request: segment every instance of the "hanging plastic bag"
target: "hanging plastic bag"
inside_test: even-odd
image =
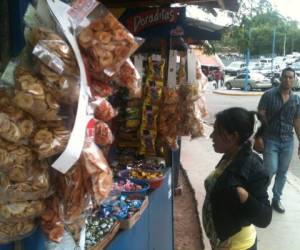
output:
[[[84,148],[82,152],[81,160],[83,165],[85,166],[88,185],[90,188],[90,192],[95,203],[95,205],[99,205],[108,195],[111,189],[112,185],[112,173],[106,160],[102,152],[96,145],[93,141],[94,139],[92,134],[92,137],[89,130],[88,133],[89,136],[86,139]]]
[[[1,230],[0,231],[0,244],[4,244],[20,240],[29,236],[33,233],[37,226],[35,220],[24,220],[26,221],[10,222],[0,222],[0,226]]]
[[[40,216],[44,210],[45,209],[45,205],[43,201],[41,200],[38,200],[34,201],[28,201],[13,203],[2,205],[0,205],[0,221],[7,222],[18,222],[24,220],[32,219]]]
[[[78,39],[79,44],[92,63],[94,72],[101,72],[103,71],[110,76],[117,72],[126,59],[135,52],[139,45],[135,40],[133,36],[111,13],[101,4],[97,11],[98,11],[98,15],[97,19],[92,20],[88,26],[79,30]]]
[[[39,159],[44,159],[62,152],[65,148],[68,142],[70,134],[70,131],[64,127],[60,127],[52,128],[43,127],[41,128],[36,130],[33,137],[33,141],[34,149],[38,154]]]
[[[58,114],[60,107],[53,96],[49,93],[44,90],[43,83],[28,70],[19,67],[16,72],[16,83],[17,89],[16,94],[13,101],[18,107],[34,116],[36,119],[41,120],[48,121],[59,120],[61,119]]]

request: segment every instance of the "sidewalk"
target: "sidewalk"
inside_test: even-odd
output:
[[[288,180],[285,186],[283,202],[286,208],[286,212],[283,215],[273,212],[273,218],[271,224],[265,229],[257,229],[258,237],[258,250],[300,250],[300,244],[297,239],[299,234],[300,220],[300,179],[290,173],[288,175]],[[205,197],[204,180],[216,165],[219,160],[221,155],[214,152],[211,141],[208,137],[213,128],[206,126],[205,129],[207,136],[202,138],[191,141],[186,138],[182,138],[182,146],[181,161],[184,169],[195,192],[198,209],[200,224],[202,223],[202,205]],[[205,248],[207,250],[211,250],[208,240],[203,231]]]
[[[260,96],[265,92],[259,91],[251,91],[235,90],[228,90],[225,88],[221,88],[211,91],[216,94],[222,95],[226,95],[243,96]]]

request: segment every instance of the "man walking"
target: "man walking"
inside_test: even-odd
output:
[[[281,202],[281,197],[286,180],[286,176],[292,156],[294,143],[293,138],[293,127],[300,142],[300,98],[292,92],[292,88],[295,77],[295,71],[291,68],[287,68],[282,71],[281,78],[281,82],[279,86],[275,87],[264,93],[260,100],[258,107],[258,112],[264,116],[267,123],[266,131],[263,137],[263,141],[261,141],[263,150],[264,164],[268,171],[271,178],[275,174],[275,180],[273,188],[273,195],[272,206],[274,210],[280,213],[284,213],[285,209]],[[298,156],[300,153],[300,144],[298,147]]]

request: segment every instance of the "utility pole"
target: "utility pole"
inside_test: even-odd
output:
[[[283,55],[285,58],[286,52],[286,41],[287,37],[285,32],[284,38],[283,49]]]
[[[273,76],[274,57],[275,53],[276,34],[276,29],[273,30],[273,34],[272,49],[272,55],[271,70]]]
[[[246,64],[246,69],[244,83],[244,91],[250,90],[248,89],[249,79],[249,67],[250,55],[250,51],[251,35],[251,29],[250,24],[249,22],[248,31],[248,47],[245,54]],[[252,21],[252,1],[250,1],[250,17]]]

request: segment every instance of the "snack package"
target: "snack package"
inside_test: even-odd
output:
[[[45,209],[45,205],[43,201],[41,200],[37,200],[35,201],[28,201],[13,203],[2,205],[0,205],[0,221],[7,222],[16,222],[24,220],[32,219],[40,216]]]
[[[179,98],[179,94],[177,89],[173,89],[165,87],[163,90],[163,104],[165,105],[178,104],[180,102]]]
[[[104,146],[111,145],[113,142],[114,138],[110,128],[105,122],[101,121],[97,121],[95,125],[95,143],[100,146]]]
[[[154,55],[150,57],[148,57],[148,76],[150,79],[157,80],[162,80],[164,79],[164,75],[165,59],[164,59],[159,56]]]
[[[156,154],[156,145],[155,147],[156,141],[156,132],[150,130],[142,129],[140,135],[141,144],[140,146],[139,153],[142,155],[151,156],[155,156]]]
[[[0,167],[0,171],[6,174],[10,181],[18,183],[24,182],[31,178],[31,174],[32,164],[35,158],[36,158],[34,152],[30,148],[26,146],[18,145],[7,143],[1,140],[0,143],[0,160],[1,158]]]
[[[89,85],[92,94],[95,98],[100,97],[104,98],[113,95],[114,92],[113,87],[106,83],[100,82],[97,80],[93,80],[93,79],[89,81]]]
[[[117,72],[126,59],[132,55],[139,46],[132,35],[104,6],[100,4],[98,19],[92,20],[88,26],[81,29],[78,34],[78,42],[83,51],[89,57],[91,71],[97,72],[101,72],[103,71],[110,76]]]
[[[48,121],[59,120],[61,119],[58,114],[60,107],[53,96],[49,93],[44,90],[43,83],[29,71],[23,68],[19,67],[16,72],[16,77],[15,77],[17,89],[16,94],[13,101],[18,107],[34,116],[36,119],[41,120]]]
[[[34,130],[34,123],[33,119],[29,116],[27,115],[19,109],[13,106],[7,106],[6,109],[0,107],[0,137],[10,142],[16,143],[20,143],[25,140],[28,140],[31,136]],[[1,111],[5,111],[6,112],[1,112]]]
[[[0,222],[0,244],[4,244],[20,240],[27,237],[31,235],[36,228],[36,224],[35,220],[31,219],[27,220],[15,222]]]
[[[38,70],[42,79],[43,79],[44,86],[48,92],[52,94],[56,99],[59,103],[66,104],[73,104],[77,102],[78,101],[79,91],[80,86],[79,83],[79,76],[77,75],[60,75],[53,71],[48,67],[45,65],[41,63],[37,63]]]
[[[84,237],[83,234],[86,222],[87,216],[85,216],[85,217],[77,219],[78,220],[73,221],[70,223],[65,223],[66,230],[71,234],[74,241],[75,241],[76,245],[79,245],[82,237]]]
[[[94,106],[94,114],[95,118],[102,121],[107,122],[111,121],[117,114],[117,112],[107,100],[103,98],[97,98],[96,100],[92,102],[92,106]]]
[[[138,97],[137,93],[141,93],[141,86],[139,86],[139,81],[141,77],[140,76],[137,70],[134,65],[130,59],[127,59],[121,66],[119,71],[112,78],[119,86],[128,88],[131,95]]]
[[[159,105],[161,100],[163,88],[163,82],[158,80],[147,79],[146,81],[145,92],[145,103],[150,104]]]
[[[29,42],[32,47],[35,47],[39,41],[44,40],[49,40],[58,41],[62,40],[62,38],[52,30],[48,28],[39,26],[41,27],[31,27],[31,30],[28,42]]]
[[[85,183],[84,174],[83,168],[85,167],[78,161],[66,174],[58,174],[57,179],[58,183],[58,187],[57,192],[60,199],[61,204],[61,208],[62,218],[64,222],[70,223],[81,218],[81,216],[85,211],[88,206],[89,201],[90,201],[88,192],[87,187]]]
[[[181,84],[179,88],[180,101],[183,102],[194,102],[198,100],[199,98],[199,85],[197,84]]]
[[[92,195],[93,200],[96,206],[100,205],[101,202],[107,197],[111,190],[112,184],[112,173],[106,160],[101,150],[97,147],[95,143],[91,141],[91,138],[88,138],[83,149],[81,159],[82,163],[85,167],[87,179],[88,186]]]
[[[60,75],[64,74],[67,75],[79,75],[79,73],[75,57],[72,51],[68,45],[64,40],[60,39],[61,40],[40,40],[35,46],[32,53],[45,65],[47,66],[55,72]]]
[[[179,126],[181,122],[180,116],[179,101],[179,94],[177,89],[174,89],[164,88],[163,97],[163,103],[161,107],[158,126],[158,131],[161,136],[162,141],[168,145],[172,150],[174,150],[178,149],[177,138],[179,134]]]
[[[48,239],[54,242],[58,243],[63,239],[64,231],[65,233],[64,226],[64,225],[59,215],[59,201],[58,197],[52,196],[45,200],[46,208],[46,210],[42,213],[41,217],[42,221],[41,223],[41,227]]]
[[[52,128],[43,127],[36,130],[33,137],[33,142],[34,150],[37,152],[39,159],[44,159],[62,152],[65,148],[68,142],[70,134],[69,130],[62,126],[58,127]]]
[[[143,110],[143,119],[142,124],[143,128],[147,129],[148,130],[152,130],[157,131],[157,120],[159,111],[157,106],[148,105],[144,105]]]
[[[11,203],[29,200],[36,200],[43,199],[49,196],[53,192],[52,188],[50,184],[50,180],[47,168],[47,164],[43,162],[34,162],[32,168],[19,170],[22,171],[30,171],[29,174],[27,172],[28,179],[24,182],[15,182],[14,179],[10,179],[13,177],[7,175],[3,173],[0,173],[0,203],[3,204]]]

